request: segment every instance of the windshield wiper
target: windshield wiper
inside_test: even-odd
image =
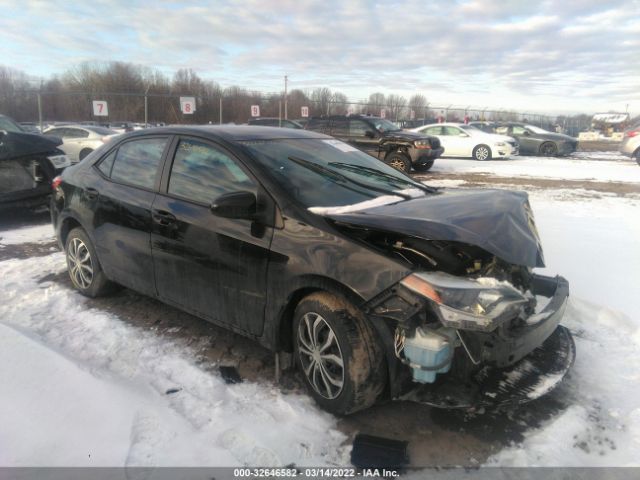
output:
[[[288,159],[302,166],[333,180],[337,183],[346,184],[352,184],[368,190],[386,194],[399,196],[405,200],[413,198],[409,195],[395,191],[373,186],[369,184],[355,180],[346,176],[339,172],[321,165],[298,157],[290,156]]]
[[[380,177],[388,179],[398,184],[410,186],[420,189],[428,193],[436,193],[437,189],[418,182],[405,180],[398,178],[392,175],[370,167],[355,165],[339,162],[330,162],[329,165],[346,170],[349,170],[354,172],[363,171],[374,175]]]

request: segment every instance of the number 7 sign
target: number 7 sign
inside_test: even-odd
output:
[[[94,116],[108,116],[108,106],[106,101],[93,101],[93,112]]]

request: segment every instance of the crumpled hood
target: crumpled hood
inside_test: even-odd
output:
[[[0,135],[0,160],[6,160],[25,156],[52,153],[56,150],[56,147],[62,144],[62,140],[54,137],[49,137],[36,134],[9,132]]]
[[[475,245],[510,263],[530,267],[544,267],[544,258],[542,249],[526,192],[498,190],[441,189],[438,193],[386,205],[372,207],[353,212],[340,214],[326,213],[325,216],[337,222],[412,236],[430,240],[455,241]]]

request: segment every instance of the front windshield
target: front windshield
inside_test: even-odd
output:
[[[19,133],[23,133],[26,131],[16,123],[10,119],[6,117],[0,117],[0,130],[3,130],[7,132]]]
[[[306,207],[334,207],[350,205],[370,200],[385,195],[400,196],[398,200],[428,193],[431,189],[376,159],[345,143],[331,139],[276,139],[244,141],[241,143],[274,180]]]
[[[540,134],[546,134],[551,132],[535,126],[529,125],[525,125],[525,127],[535,133]]]
[[[401,128],[396,124],[392,122],[385,119],[379,118],[375,118],[377,119],[372,119],[376,129],[381,133],[392,132],[401,130]]]

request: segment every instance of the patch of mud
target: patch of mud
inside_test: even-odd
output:
[[[500,187],[507,186],[511,187],[516,186],[534,189],[547,190],[551,189],[560,190],[564,189],[590,191],[611,194],[620,197],[640,198],[640,185],[631,183],[613,182],[605,182],[582,180],[549,179],[525,177],[501,177],[486,173],[465,173],[461,174],[443,173],[434,173],[430,175],[420,174],[413,174],[415,179],[429,184],[430,181],[463,181],[465,187],[484,187],[488,185]]]

